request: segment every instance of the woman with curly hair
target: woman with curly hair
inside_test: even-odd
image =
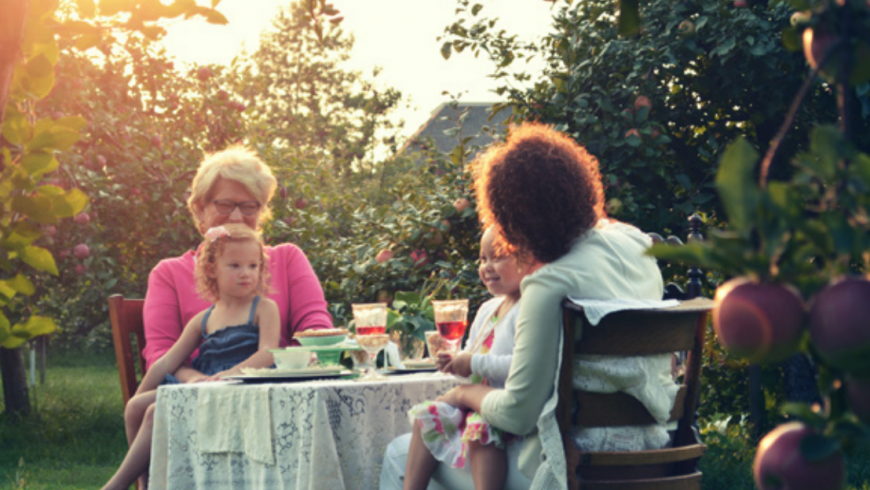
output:
[[[595,299],[628,299],[661,300],[663,292],[662,277],[654,259],[644,254],[652,240],[634,227],[605,218],[603,188],[597,160],[571,138],[545,125],[529,123],[513,128],[505,142],[490,148],[473,164],[480,219],[504,238],[498,245],[504,253],[516,254],[520,261],[541,265],[522,281],[513,360],[504,389],[472,384],[458,386],[441,397],[441,401],[478,412],[495,428],[525,437],[508,447],[508,471],[505,488],[567,488],[567,477],[562,442],[555,414],[561,347],[561,301],[567,296]],[[626,362],[600,356],[580,359],[575,368],[574,384],[585,390],[603,392],[625,391],[637,396],[654,415],[664,410],[662,424],[644,428],[624,427],[577,430],[574,439],[584,451],[616,451],[661,448],[669,442],[664,424],[677,390],[670,378],[670,357],[638,358]],[[413,488],[414,475],[407,475],[399,468],[408,457],[407,438],[394,440],[388,448],[382,471],[381,488],[394,488],[403,479],[407,488]],[[447,489],[474,488],[469,474],[441,464],[432,478]]]

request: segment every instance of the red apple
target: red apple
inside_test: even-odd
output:
[[[712,315],[714,328],[719,342],[731,355],[754,362],[777,362],[790,357],[795,351],[800,341],[805,314],[805,308],[800,296],[791,286],[772,283],[758,283],[745,278],[735,278],[719,287],[716,294],[716,303]]]
[[[217,98],[220,100],[224,101],[228,99],[229,95],[227,91],[225,90],[219,90],[217,93]]]
[[[636,136],[637,138],[642,139],[640,132],[637,129],[633,128],[631,129],[625,133],[625,138],[627,139],[632,136]]]
[[[470,202],[468,199],[464,198],[457,198],[453,203],[454,208],[457,212],[461,212],[468,208],[470,206]]]
[[[79,263],[78,265],[77,263],[74,269],[77,275],[83,275],[87,270],[87,266],[84,264]]]
[[[809,317],[809,329],[811,338],[816,349],[822,358],[835,367],[850,372],[870,374],[870,298],[870,281],[860,278],[846,278],[835,281],[816,295],[811,306]]]
[[[844,484],[845,472],[843,453],[839,450],[819,462],[807,460],[800,452],[801,441],[808,436],[816,434],[814,430],[800,422],[791,422],[779,426],[765,436],[759,444],[754,463],[754,476],[756,485],[759,490],[840,490]]]
[[[743,8],[747,7],[747,2],[744,0],[735,0],[733,3],[734,7],[737,8]]]
[[[294,222],[294,217],[292,216],[288,216],[284,218],[284,222],[288,227],[292,227],[292,226]]]
[[[88,213],[83,213],[85,212],[77,214],[74,219],[75,223],[82,225],[87,224],[91,221],[91,219]]]
[[[79,243],[81,244],[76,245],[73,250],[73,254],[76,258],[81,259],[85,259],[90,255],[90,251],[88,246],[83,243]]]
[[[646,96],[641,95],[636,98],[634,102],[634,108],[637,112],[641,107],[646,107],[651,109],[652,105],[651,100]]]
[[[382,249],[377,255],[375,260],[379,263],[383,263],[388,261],[392,259],[394,255],[390,249]]]
[[[96,158],[96,160],[99,166],[102,167],[106,166],[107,162],[106,158],[104,156],[100,155],[99,154]]]
[[[152,146],[158,149],[162,149],[162,139],[160,135],[155,134],[150,137],[150,142]]]
[[[306,208],[308,204],[306,200],[301,197],[296,199],[294,203],[294,207],[301,210]]]
[[[423,267],[428,264],[428,255],[425,250],[421,249],[417,249],[412,252],[410,256],[416,267]]]
[[[60,259],[65,259],[70,256],[71,253],[70,250],[65,249],[58,252],[58,255]]]

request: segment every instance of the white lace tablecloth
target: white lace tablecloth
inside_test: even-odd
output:
[[[161,386],[158,392],[155,416],[149,490],[170,489],[376,489],[385,448],[394,437],[412,430],[406,413],[414,404],[435,398],[457,384],[458,380],[451,376],[426,373],[392,376],[379,381],[327,380],[290,383],[251,384],[209,383]],[[203,390],[249,390],[250,398],[270,405],[255,411],[271,418],[271,438],[275,464],[267,464],[242,452],[203,452],[197,428],[212,427],[215,432],[234,421],[199,421],[198,399]],[[210,407],[211,416],[217,412]],[[245,424],[243,419],[234,423]]]

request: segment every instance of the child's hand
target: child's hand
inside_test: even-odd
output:
[[[471,364],[472,354],[467,352],[463,352],[456,355],[448,365],[444,367],[443,371],[446,373],[452,374],[463,377],[469,377],[472,375]]]
[[[439,352],[436,357],[435,363],[436,367],[439,371],[444,371],[444,369],[451,361],[453,356],[449,353],[443,352]]]

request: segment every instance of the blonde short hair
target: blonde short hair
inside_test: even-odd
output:
[[[268,266],[268,259],[260,233],[243,224],[237,223],[228,223],[210,230],[209,235],[213,231],[222,230],[213,238],[206,238],[203,243],[197,256],[194,273],[197,292],[204,298],[210,301],[215,301],[219,299],[218,281],[209,273],[214,270],[218,259],[224,251],[228,243],[236,243],[250,240],[258,244],[260,252],[259,281],[255,288],[258,295],[269,295],[269,287],[271,279]]]
[[[244,186],[262,205],[263,210],[259,218],[260,224],[271,217],[271,209],[269,205],[277,187],[277,181],[271,170],[255,153],[241,146],[234,146],[207,156],[200,165],[191,185],[191,192],[187,204],[197,227],[202,233],[199,214],[209,202],[215,185],[222,179],[234,181]]]

